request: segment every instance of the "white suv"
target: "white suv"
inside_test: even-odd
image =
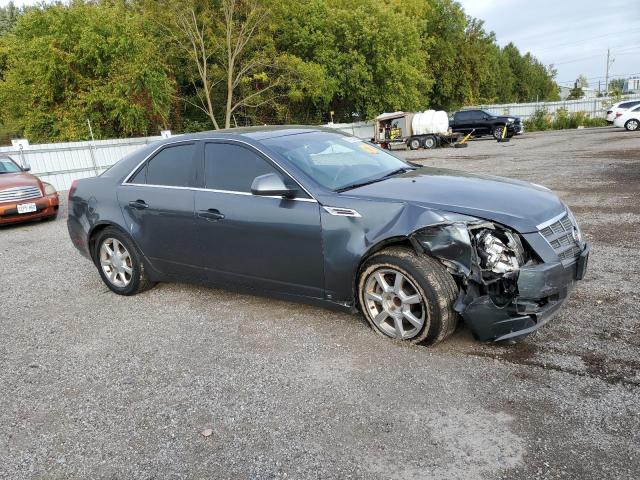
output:
[[[623,127],[630,131],[636,131],[640,130],[640,102],[638,105],[624,112],[620,115],[615,118],[614,122],[614,126],[619,127]]]
[[[613,105],[607,110],[606,119],[609,123],[613,123],[616,119],[618,117],[627,111],[627,110],[639,105],[640,105],[640,100],[634,100],[632,101],[626,101],[617,103]]]

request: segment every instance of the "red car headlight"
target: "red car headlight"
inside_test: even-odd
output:
[[[52,195],[57,193],[56,189],[55,188],[52,184],[46,182],[42,182],[44,190],[44,194],[47,195]]]

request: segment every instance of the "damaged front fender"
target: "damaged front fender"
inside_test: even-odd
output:
[[[468,277],[471,273],[473,260],[475,256],[467,224],[459,222],[455,223],[432,225],[418,230],[409,237],[414,247],[418,251],[422,251],[427,254],[442,261],[446,266],[452,267],[460,272],[463,275]]]

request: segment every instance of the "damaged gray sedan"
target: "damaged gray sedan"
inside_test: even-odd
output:
[[[448,337],[461,318],[479,340],[503,340],[524,336],[546,323],[566,300],[571,289],[585,274],[590,246],[582,240],[580,229],[570,210],[548,188],[516,180],[415,166],[356,138],[320,128],[281,127],[210,132],[174,137],[148,146],[127,157],[98,177],[75,181],[69,193],[68,229],[74,245],[94,263],[105,284],[116,294],[133,295],[164,281],[202,282],[226,288],[242,288],[292,299],[314,300],[362,311],[374,331],[388,337],[415,343],[433,344]]]

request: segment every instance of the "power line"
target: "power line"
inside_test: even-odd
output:
[[[536,52],[542,52],[550,50],[554,50],[561,47],[566,46],[589,42],[590,40],[602,38],[614,35],[622,35],[626,34],[630,32],[636,32],[640,33],[640,29],[635,28],[624,31],[619,31],[597,36],[590,37],[587,39],[568,42],[560,44],[557,44],[540,49],[537,49]]]
[[[632,73],[621,73],[615,74],[611,73],[610,76],[612,79],[637,75],[640,75],[640,72],[634,72]],[[588,80],[600,80],[605,78],[605,75],[600,76],[584,77]],[[576,80],[574,79],[570,80],[560,81],[556,81],[556,83],[572,83]]]
[[[598,58],[602,56],[602,54],[597,54],[583,57],[562,62],[552,63],[553,66],[562,65],[566,64],[573,63],[580,61],[594,58]],[[613,56],[618,55],[625,55],[627,54],[626,50],[630,48],[634,50],[640,48],[638,45],[631,46],[622,48],[614,47],[612,48],[618,48],[618,51],[613,51]],[[635,51],[631,51],[630,53],[635,53]]]

